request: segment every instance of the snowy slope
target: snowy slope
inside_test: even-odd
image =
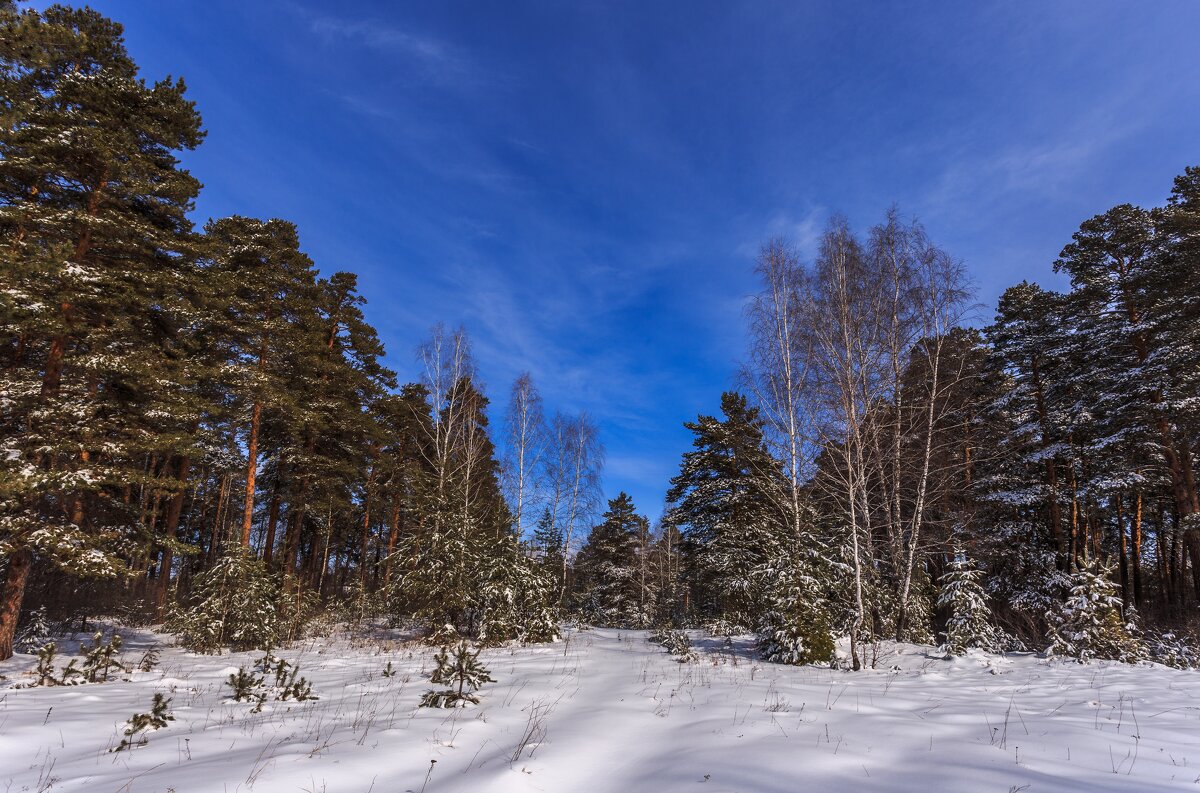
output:
[[[66,688],[17,688],[34,662],[26,655],[0,666],[6,688],[0,691],[0,791],[314,791],[344,792],[707,791],[1155,791],[1200,789],[1200,674],[1159,667],[1060,662],[1027,655],[974,655],[947,662],[924,647],[888,645],[875,670],[858,672],[776,666],[754,660],[745,641],[723,649],[718,641],[698,639],[699,661],[680,664],[638,632],[599,630],[573,633],[556,645],[485,650],[482,656],[497,682],[483,687],[481,706],[455,712],[415,708],[428,683],[433,651],[390,634],[313,640],[278,654],[297,663],[321,699],[303,703],[270,702],[256,715],[248,702],[230,702],[224,678],[259,655],[196,656],[175,648],[164,649],[161,667],[123,681]],[[171,696],[174,721],[132,752],[112,753],[130,714],[148,710],[155,691]],[[169,637],[124,628],[128,660],[135,661],[148,644],[169,642]],[[390,659],[397,675],[380,674]]]

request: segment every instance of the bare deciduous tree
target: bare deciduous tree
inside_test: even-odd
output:
[[[547,434],[542,399],[529,373],[521,373],[513,385],[506,420],[506,447],[504,477],[508,497],[513,513],[515,531],[519,537],[525,537],[526,517],[535,513],[540,500],[542,462],[546,447]]]

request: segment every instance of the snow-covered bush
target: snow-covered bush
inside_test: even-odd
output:
[[[956,549],[954,558],[947,572],[941,576],[938,607],[949,609],[951,613],[947,624],[944,648],[948,655],[963,655],[969,647],[995,651],[1000,649],[996,630],[991,623],[991,615],[981,583],[983,571],[977,568],[961,549]]]
[[[253,712],[258,712],[269,698],[278,701],[295,701],[299,702],[320,699],[312,691],[311,683],[299,675],[300,666],[266,653],[250,671],[243,667],[228,676],[226,683],[233,691],[232,697],[234,701],[253,701],[257,703]],[[274,682],[270,686],[266,682],[270,677]]]
[[[1070,593],[1060,607],[1047,613],[1050,645],[1049,652],[1072,657],[1082,662],[1092,659],[1105,659],[1132,663],[1145,658],[1145,650],[1130,628],[1122,618],[1122,601],[1109,577],[1110,570],[1097,564],[1077,570],[1072,574]]]
[[[231,688],[233,692],[232,696],[234,701],[252,701],[258,698],[260,690],[264,684],[264,677],[257,674],[252,670],[248,672],[245,667],[240,667],[237,671],[229,675],[225,684]]]
[[[191,594],[191,605],[174,609],[163,627],[168,631],[176,634],[183,645],[196,652],[215,653],[227,646],[242,650],[255,648],[270,649],[280,641],[280,622],[277,607],[280,601],[278,586],[264,564],[244,548],[237,548],[222,558],[209,570],[196,577]]]
[[[327,610],[332,621],[336,623],[357,625],[365,620],[386,612],[386,603],[383,597],[363,586],[361,579],[355,578],[343,590],[341,596],[334,600]]]
[[[1147,659],[1154,662],[1180,669],[1195,669],[1200,668],[1200,651],[1185,638],[1169,631],[1143,639]]]
[[[752,629],[745,625],[722,618],[718,618],[704,624],[704,630],[712,636],[716,637],[725,638],[750,634],[754,632]]]
[[[697,657],[692,648],[690,639],[684,631],[667,628],[658,628],[648,638],[649,642],[661,645],[670,655],[677,656],[681,662],[693,660]]]
[[[36,682],[32,685],[45,686],[58,685],[62,684],[61,678],[54,677],[54,663],[57,652],[56,642],[48,642],[36,651],[38,662],[35,672]]]

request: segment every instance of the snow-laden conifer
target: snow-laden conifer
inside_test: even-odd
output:
[[[182,644],[197,652],[214,653],[227,646],[237,649],[270,649],[279,642],[278,586],[264,564],[241,546],[233,549],[194,581],[189,602],[173,611],[164,628],[176,634]]]
[[[948,570],[939,579],[940,588],[938,607],[950,610],[946,630],[944,648],[949,655],[962,655],[970,648],[990,650],[996,649],[997,639],[985,591],[980,583],[985,573],[975,565],[961,548],[956,548]]]
[[[1071,577],[1070,593],[1064,602],[1056,609],[1047,613],[1046,618],[1050,626],[1048,634],[1051,653],[1068,656],[1081,661],[1096,659],[1116,660],[1130,663],[1144,659],[1145,649],[1122,617],[1122,603],[1116,586],[1111,582],[1109,569],[1097,563],[1074,571]]]

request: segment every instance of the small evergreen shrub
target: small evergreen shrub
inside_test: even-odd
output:
[[[486,683],[494,681],[489,672],[479,660],[479,649],[472,651],[466,641],[461,641],[454,649],[444,645],[435,657],[436,667],[430,678],[433,683],[452,686],[449,690],[429,690],[422,696],[420,707],[447,708],[464,707],[468,704],[478,704],[480,700],[473,692]]]
[[[176,719],[166,710],[172,699],[164,699],[162,693],[155,693],[150,713],[136,713],[128,720],[123,739],[113,751],[119,751],[131,749],[135,746],[144,745],[149,741],[144,733],[166,727],[169,722]]]
[[[35,686],[47,686],[62,685],[62,680],[54,676],[54,662],[57,652],[57,645],[53,642],[49,642],[37,650],[38,663],[35,671],[36,679]]]
[[[652,632],[647,638],[649,642],[661,645],[670,655],[677,656],[680,663],[694,660],[698,657],[693,650],[690,639],[684,631],[673,629],[669,627],[660,627]]]
[[[312,691],[312,685],[306,678],[299,676],[300,666],[267,653],[249,671],[242,667],[230,675],[225,684],[233,690],[233,701],[249,701],[257,703],[253,712],[258,712],[269,698],[275,701],[293,701],[300,702],[320,699]],[[274,682],[269,686],[265,683],[269,678]]]
[[[1185,639],[1169,631],[1144,639],[1147,660],[1179,669],[1200,669],[1200,651]]]
[[[256,701],[260,690],[264,683],[264,678],[251,671],[247,671],[244,667],[239,667],[236,673],[231,673],[225,684],[232,689],[234,701]]]
[[[131,670],[123,663],[116,657],[122,646],[122,640],[119,634],[113,634],[107,642],[103,641],[103,633],[98,631],[93,635],[91,648],[81,648],[84,652],[84,661],[81,671],[87,682],[107,682],[111,669],[127,672]]]
[[[26,619],[17,630],[14,642],[14,647],[18,652],[35,653],[49,642],[54,631],[48,618],[45,607],[41,606],[29,613]]]
[[[145,652],[139,661],[137,667],[139,671],[146,672],[152,671],[159,663],[159,650],[156,648],[151,648]]]
[[[712,636],[722,638],[728,638],[755,633],[750,628],[740,623],[723,618],[719,618],[704,624],[704,630]]]

